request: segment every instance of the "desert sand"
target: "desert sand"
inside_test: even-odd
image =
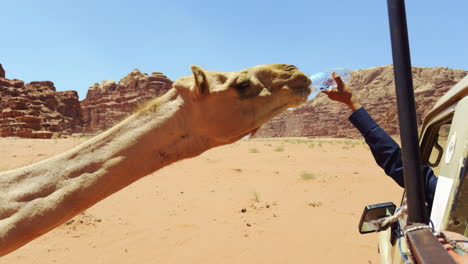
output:
[[[195,158],[178,162],[151,174],[121,191],[107,198],[63,225],[6,256],[0,258],[0,264],[87,263],[265,263],[271,264],[302,263],[379,263],[377,234],[360,235],[357,227],[364,205],[391,201],[398,205],[403,191],[376,165],[370,152],[362,140],[336,139],[283,139],[246,139],[233,144],[213,149]],[[29,164],[55,155],[83,142],[86,138],[71,137],[64,139],[34,139],[0,138],[0,170],[6,170]]]

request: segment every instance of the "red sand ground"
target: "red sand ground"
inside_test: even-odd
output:
[[[335,140],[257,139],[240,141],[234,144],[210,150],[198,157],[173,164],[139,181],[96,205],[64,225],[0,259],[0,264],[83,263],[256,263],[280,264],[293,263],[379,263],[376,234],[359,235],[357,227],[363,207],[368,204],[391,201],[399,203],[402,190],[377,167],[367,147],[362,141]],[[49,140],[17,139],[0,139],[0,170],[9,169],[41,160],[64,151],[84,141],[78,138]]]

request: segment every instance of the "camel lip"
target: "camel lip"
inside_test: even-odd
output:
[[[300,104],[301,104],[307,101],[307,99],[311,92],[311,88],[309,87],[303,87],[299,88],[291,89],[295,95],[299,97]]]
[[[310,87],[306,86],[306,87],[301,86],[303,87],[297,87],[291,88],[292,91],[297,94],[301,95],[308,96],[311,92],[312,91]]]

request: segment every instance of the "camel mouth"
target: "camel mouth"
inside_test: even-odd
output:
[[[290,89],[294,91],[294,93],[304,96],[308,96],[311,92],[312,91],[310,87],[305,87],[301,86],[303,87],[292,88]]]
[[[301,87],[297,88],[292,88],[293,93],[299,97],[299,104],[304,103],[307,101],[308,97],[309,96],[311,92],[311,88],[309,87]]]

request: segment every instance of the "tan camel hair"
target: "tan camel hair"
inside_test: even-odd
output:
[[[20,168],[8,171],[0,172],[0,256],[9,253],[58,226],[99,201],[127,186],[133,182],[171,163],[196,156],[211,148],[232,143],[255,131],[263,124],[288,108],[297,106],[306,101],[310,91],[310,80],[294,66],[283,64],[253,66],[239,72],[226,72],[206,71],[196,66],[192,66],[193,76],[184,77],[175,81],[172,88],[162,96],[151,101],[136,113],[112,128],[72,149],[54,157]]]

